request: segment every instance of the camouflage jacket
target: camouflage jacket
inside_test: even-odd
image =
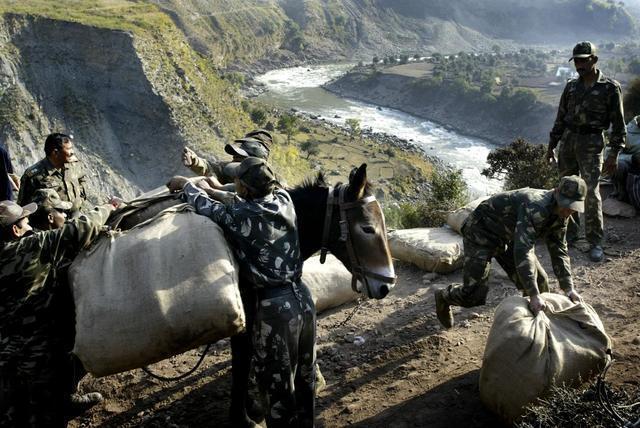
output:
[[[516,269],[529,295],[538,294],[536,281],[535,244],[538,238],[544,237],[550,254],[553,268],[562,289],[566,291],[573,289],[570,262],[565,236],[568,220],[553,214],[556,203],[553,190],[544,190],[526,188],[497,194],[482,202],[469,217],[464,226],[463,235],[479,245],[505,248],[509,243],[513,245]]]
[[[195,208],[197,213],[211,218],[222,228],[229,243],[233,249],[240,266],[240,274],[258,288],[268,288],[277,287],[298,282],[301,276],[302,266],[294,206],[289,194],[285,190],[277,189],[271,194],[263,198],[251,200],[244,200],[238,197],[234,203],[226,205],[210,198],[201,190],[188,182],[183,189],[183,199]]]
[[[52,352],[59,351],[61,343],[68,332],[59,331],[59,324],[55,316],[56,309],[52,303],[59,292],[56,287],[65,281],[54,281],[54,270],[61,260],[74,257],[98,235],[111,212],[105,207],[97,207],[93,211],[67,222],[60,229],[38,232],[14,241],[0,243],[0,285],[0,369],[7,368],[24,374],[37,369],[38,363],[49,359]]]
[[[598,76],[596,81],[590,89],[585,87],[581,78],[570,79],[566,85],[560,100],[557,116],[550,135],[549,145],[551,149],[555,148],[565,132],[570,131],[576,133],[595,133],[599,130],[607,130],[611,124],[611,132],[608,145],[613,149],[618,150],[625,146],[626,128],[624,120],[621,86],[618,82],[605,76],[601,71],[597,70]]]
[[[71,163],[65,164],[64,168],[56,169],[46,157],[26,170],[21,179],[21,185],[17,202],[22,205],[32,202],[35,193],[38,189],[51,188],[55,190],[63,201],[68,201],[73,203],[73,207],[71,211],[76,211],[89,212],[93,207],[87,200],[85,188],[86,177],[77,163]]]

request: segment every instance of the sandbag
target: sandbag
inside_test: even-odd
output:
[[[602,201],[602,211],[604,215],[615,217],[620,217],[631,218],[636,215],[636,209],[631,205],[625,202],[610,197]]]
[[[611,348],[611,342],[595,310],[586,303],[574,304],[566,296],[550,293],[542,293],[548,308],[534,317],[528,307],[528,298],[513,296],[503,300],[496,309],[493,323],[486,344],[479,382],[481,400],[491,410],[503,418],[505,422],[511,423],[523,413],[525,406],[548,393],[552,385],[577,385],[580,379],[584,381],[600,372],[606,361],[606,351]]]
[[[485,196],[475,200],[460,208],[452,212],[447,215],[447,224],[452,229],[461,235],[462,224],[463,226],[464,222],[468,217],[478,206],[482,202],[490,196]]]
[[[76,338],[74,351],[88,371],[97,377],[141,367],[199,346],[236,334],[244,329],[245,320],[238,288],[237,266],[220,228],[208,218],[194,213],[183,204],[165,211],[149,221],[127,231],[100,238],[91,249],[80,254],[70,268],[69,277],[76,308]]]
[[[452,230],[444,228],[420,228],[397,230],[388,233],[389,246],[393,257],[403,261],[411,263],[424,270],[442,273],[447,273],[461,268],[463,263],[463,239]]]
[[[324,264],[320,264],[319,256],[312,257],[305,261],[303,267],[303,281],[308,287],[311,293],[318,313],[323,311],[357,299],[360,294],[353,291],[351,287],[351,283],[352,275],[337,258],[329,254]]]

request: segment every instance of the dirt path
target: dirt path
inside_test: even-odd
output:
[[[436,277],[409,265],[397,264],[399,281],[391,295],[380,301],[364,301],[346,324],[340,325],[351,313],[356,305],[339,308],[320,316],[318,326],[318,357],[327,385],[317,400],[317,425],[321,427],[353,426],[366,427],[458,427],[494,427],[499,422],[480,403],[477,383],[484,347],[496,305],[505,297],[518,293],[498,266],[494,266],[487,306],[456,310],[456,326],[450,330],[442,330],[434,314],[433,290],[461,280],[461,272]],[[83,389],[101,391],[108,399],[85,416],[74,421],[71,427],[173,427],[230,426],[227,414],[230,383],[229,343],[225,341],[213,346],[201,369],[193,376],[175,383],[164,383],[150,378],[138,370],[100,379],[90,379],[84,382]],[[581,251],[572,249],[571,254],[577,288],[599,313],[614,342],[616,361],[607,379],[616,385],[640,385],[640,302],[640,235],[636,220],[607,220],[608,258],[604,263],[592,264]],[[195,363],[199,352],[194,351],[154,365],[155,372],[168,375],[187,370]],[[551,272],[548,255],[544,248],[538,248],[543,265]],[[353,343],[355,335],[364,338],[362,345]]]

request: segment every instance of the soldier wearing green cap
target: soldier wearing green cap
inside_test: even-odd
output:
[[[64,224],[60,228],[33,233],[28,217],[38,209],[36,202],[23,206],[10,201],[1,201],[0,206],[0,288],[0,427],[41,427],[66,426],[71,410],[72,383],[69,372],[61,368],[68,367],[69,355],[61,325],[55,309],[56,298],[63,293],[61,282],[55,280],[55,270],[62,259],[74,257],[98,235],[114,206],[110,204],[99,207]]]
[[[256,157],[266,160],[268,160],[273,139],[271,134],[267,131],[263,129],[257,129],[247,133],[244,137],[236,140],[232,143],[225,146],[225,152],[233,156],[233,162],[238,162],[249,156]],[[223,168],[229,162],[209,162],[205,159],[197,155],[190,149],[185,147],[183,151],[182,159],[185,166],[189,167],[194,173],[200,176],[215,176],[225,183],[229,181],[224,175]]]
[[[579,174],[585,180],[588,190],[585,205],[585,235],[591,246],[589,255],[592,261],[601,261],[604,255],[602,246],[604,237],[603,226],[602,205],[599,189],[599,181],[601,173],[612,175],[616,172],[618,154],[625,144],[626,132],[624,120],[621,86],[618,82],[604,75],[596,66],[598,60],[595,44],[585,41],[577,44],[569,61],[573,61],[579,77],[568,81],[560,100],[557,117],[550,135],[547,157],[550,161],[555,161],[554,149],[558,149],[558,165],[560,176]],[[578,238],[580,221],[579,216],[575,214],[568,230],[568,239],[572,241]],[[603,166],[603,153],[606,139],[604,133],[610,126],[611,130],[609,138],[609,154]]]
[[[551,257],[553,269],[562,289],[572,301],[577,302],[582,299],[574,289],[565,235],[569,216],[584,209],[587,185],[579,176],[568,176],[562,178],[557,189],[545,190],[525,188],[497,194],[482,202],[465,221],[462,230],[464,250],[463,285],[453,285],[435,292],[436,309],[438,318],[442,325],[449,329],[453,324],[452,305],[467,307],[483,305],[487,297],[491,260],[495,258],[513,282],[530,297],[530,308],[535,315],[545,306],[539,293],[548,291],[548,277],[535,255],[535,246],[537,238],[544,238]]]
[[[243,303],[249,321],[247,327],[251,342],[251,376],[259,391],[259,397],[263,403],[267,427],[314,426],[315,346],[315,307],[308,289],[301,281],[302,266],[294,205],[288,193],[277,186],[275,175],[265,160],[248,156],[242,162],[229,164],[225,172],[234,179],[237,195],[234,204],[222,204],[219,200],[226,200],[221,191],[210,188],[206,179],[202,179],[195,185],[183,177],[174,177],[167,186],[173,191],[182,190],[184,199],[195,208],[197,213],[211,217],[224,231],[226,237],[234,251],[240,267],[240,288],[249,288],[254,300],[251,306],[243,297]],[[249,426],[258,421],[250,421],[243,406],[232,401],[232,425],[237,426]],[[236,386],[247,389],[245,380]],[[233,384],[237,382],[234,372]]]

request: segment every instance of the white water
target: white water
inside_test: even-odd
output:
[[[440,158],[447,163],[462,171],[472,196],[476,196],[494,193],[501,190],[502,184],[496,180],[489,180],[480,173],[485,166],[487,156],[493,146],[488,142],[478,138],[463,136],[434,123],[396,110],[385,108],[381,109],[373,105],[340,97],[322,89],[320,85],[346,72],[351,67],[350,63],[328,65],[290,68],[275,70],[257,77],[258,81],[266,85],[267,91],[258,99],[285,109],[294,108],[302,112],[320,116],[332,123],[344,125],[347,118],[356,118],[360,120],[361,127],[396,136],[413,142],[426,153]]]

